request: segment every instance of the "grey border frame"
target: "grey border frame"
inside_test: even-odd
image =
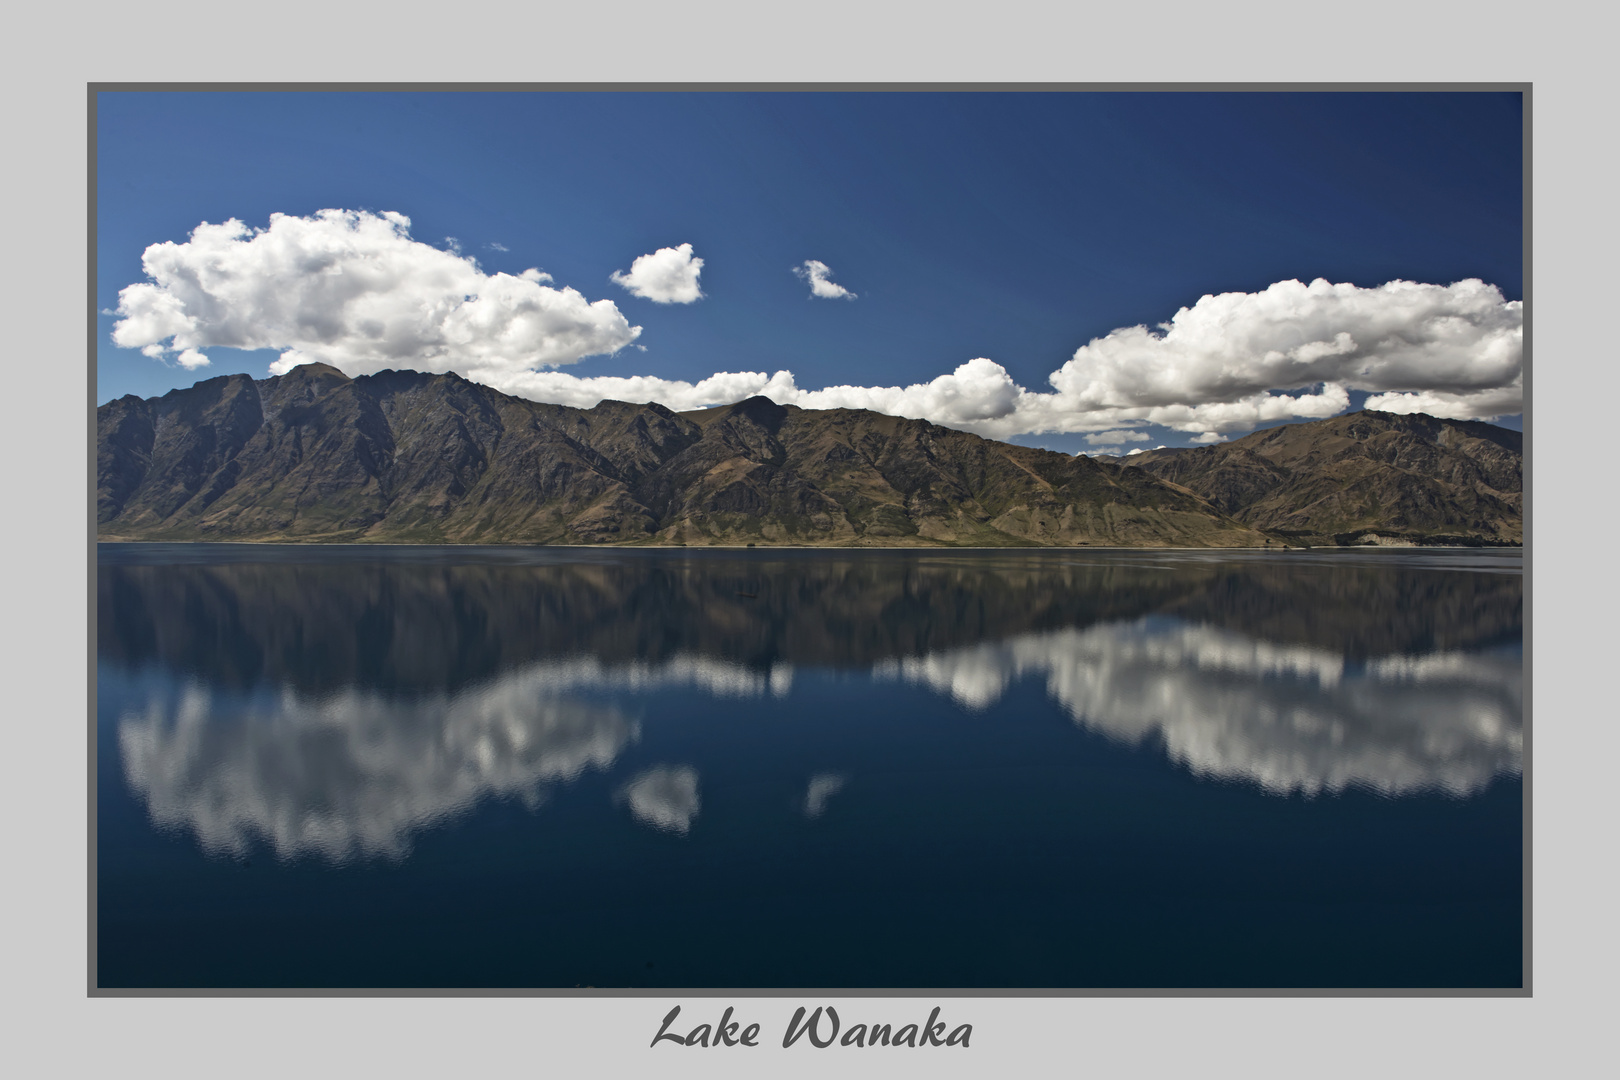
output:
[[[695,999],[738,998],[799,998],[807,1001],[900,997],[916,999],[1145,997],[1300,998],[1304,997],[1533,998],[1533,691],[1532,334],[1532,148],[1533,83],[1527,82],[1350,82],[1316,83],[1263,82],[1069,83],[1065,82],[931,83],[884,82],[800,83],[258,82],[254,83],[94,82],[87,84],[87,336],[88,392],[86,513],[87,519],[87,699],[87,997],[287,997],[332,998],[487,997]],[[1517,988],[951,988],[727,988],[711,989],[572,988],[105,988],[98,986],[97,828],[97,652],[96,405],[98,329],[97,312],[97,99],[102,92],[298,92],[539,93],[718,92],[1193,93],[1516,92],[1521,94],[1523,341],[1524,529],[1524,764],[1522,776],[1522,986]]]

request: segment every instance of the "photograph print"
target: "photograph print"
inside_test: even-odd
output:
[[[135,84],[91,89],[95,480],[91,992],[847,993],[1526,992],[1524,506],[1527,88],[1031,89],[154,89]]]

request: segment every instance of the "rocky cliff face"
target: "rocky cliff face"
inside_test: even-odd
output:
[[[1254,527],[1294,542],[1313,544],[1399,543],[1523,543],[1522,434],[1479,422],[1443,420],[1422,414],[1402,415],[1369,411],[1310,423],[1273,428],[1221,445],[1196,449],[1151,451],[1130,456],[1125,463],[1207,498],[1216,508]]]
[[[937,425],[858,410],[807,411],[758,398],[693,414],[608,400],[587,411],[512,398],[454,375],[387,372],[351,380],[332,367],[312,363],[270,380],[227,375],[147,401],[128,396],[98,409],[98,522],[102,539],[901,546],[1096,545],[1264,546],[1268,539],[1191,492],[1137,469],[994,442]]]

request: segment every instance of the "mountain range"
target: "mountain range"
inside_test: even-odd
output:
[[[1366,411],[1315,422],[1269,429],[1223,444],[1193,449],[1159,449],[1129,456],[1128,464],[1199,494],[1221,512],[1275,537],[1310,545],[1381,543],[1471,544],[1478,543],[1517,545],[1523,542],[1522,433],[1483,423],[1440,419],[1424,414],[1396,414]]]
[[[585,410],[515,398],[452,374],[389,371],[353,378],[318,362],[269,379],[225,375],[148,400],[126,395],[97,409],[97,522],[101,540],[450,543],[883,546],[1137,546],[1238,547],[1373,542],[1521,543],[1521,435],[1485,424],[1369,412],[1264,431],[1222,446],[1098,459],[1006,444],[923,421],[852,409],[806,410],[758,398],[691,413],[609,400]]]

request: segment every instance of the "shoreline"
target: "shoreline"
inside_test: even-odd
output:
[[[1430,544],[1283,545],[1267,546],[1075,545],[938,546],[926,545],[758,545],[556,544],[505,542],[438,542],[430,543],[387,541],[362,542],[346,541],[248,540],[135,540],[97,537],[96,545],[227,545],[253,547],[344,548],[483,548],[612,551],[809,551],[846,552],[876,551],[895,552],[989,552],[1167,551],[1222,552],[1234,551],[1281,553],[1293,551],[1449,550],[1464,551],[1498,550],[1503,551],[1524,550],[1524,543]]]

